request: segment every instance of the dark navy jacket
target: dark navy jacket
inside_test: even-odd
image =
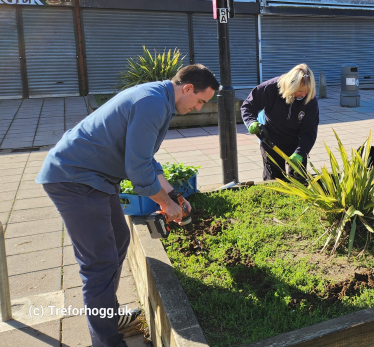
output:
[[[169,81],[147,83],[127,89],[118,94],[70,130],[65,133],[62,138],[48,154],[36,181],[38,183],[72,182],[85,184],[98,190],[112,194],[116,193],[119,188],[118,184],[123,179],[130,179],[136,193],[145,196],[154,195],[160,191],[161,186],[156,175],[163,173],[162,167],[153,157],[157,151],[168,129],[171,120],[175,113],[175,98],[173,84]]]
[[[289,150],[301,155],[304,159],[312,148],[315,142],[317,135],[319,120],[319,111],[317,97],[313,99],[305,106],[305,98],[302,100],[295,100],[292,105],[288,105],[279,93],[277,85],[279,77],[276,77],[261,84],[253,89],[241,107],[241,112],[243,120],[247,128],[255,121],[257,121],[258,112],[265,109],[265,125],[270,137],[271,141],[282,150]],[[290,107],[291,111],[289,116]]]

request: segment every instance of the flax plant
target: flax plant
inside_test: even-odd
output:
[[[374,233],[374,170],[372,166],[368,166],[370,160],[371,140],[371,131],[367,139],[358,151],[352,148],[351,153],[351,159],[349,159],[347,153],[335,131],[334,132],[338,144],[338,148],[342,161],[342,166],[340,166],[330,148],[325,144],[331,165],[331,173],[327,170],[326,165],[319,170],[311,164],[314,174],[309,173],[302,165],[298,166],[291,162],[289,158],[285,158],[287,162],[306,183],[301,183],[293,177],[286,175],[288,182],[277,179],[282,187],[267,187],[283,193],[297,196],[310,204],[306,210],[313,205],[323,211],[327,216],[330,226],[323,236],[328,235],[321,252],[325,250],[328,245],[333,245],[331,254],[335,253],[342,240],[342,236],[349,235],[348,248],[348,259],[351,254],[357,228],[361,224],[367,231],[367,237],[366,244],[360,255],[364,252],[368,244],[370,233]]]
[[[183,60],[185,56],[182,57],[180,52],[176,47],[173,52],[170,49],[166,54],[166,48],[163,53],[155,51],[154,58],[147,48],[143,45],[143,55],[127,59],[127,68],[120,72],[117,82],[116,89],[123,90],[141,83],[166,80],[167,79],[171,79],[183,65]]]

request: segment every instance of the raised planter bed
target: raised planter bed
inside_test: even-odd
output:
[[[182,288],[177,280],[170,262],[159,240],[151,239],[143,218],[132,218],[127,217],[132,229],[132,239],[129,251],[129,260],[141,298],[141,302],[145,307],[147,314],[147,319],[151,327],[154,346],[208,346],[203,336],[196,319],[191,316],[191,308]],[[277,336],[263,341],[250,344],[245,347],[285,346],[314,347],[325,346],[334,347],[359,346],[357,347],[371,346],[374,339],[374,309],[370,308],[350,314],[305,328]]]

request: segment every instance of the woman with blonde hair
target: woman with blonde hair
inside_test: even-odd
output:
[[[262,83],[253,89],[241,107],[242,118],[250,133],[257,135],[260,131],[260,123],[264,124],[271,141],[287,155],[295,163],[301,163],[306,167],[308,154],[314,145],[317,135],[319,119],[319,112],[314,75],[306,64],[299,64],[285,74]],[[282,171],[267,157],[266,151],[285,172],[285,161],[267,145],[261,141],[260,147],[264,164],[263,179],[268,180],[283,177]],[[292,175],[290,168],[288,173]]]

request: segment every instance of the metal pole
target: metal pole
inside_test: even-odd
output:
[[[235,102],[235,91],[231,84],[231,74],[230,51],[229,39],[228,16],[226,22],[222,22],[222,9],[227,7],[227,1],[223,0],[217,0],[218,15],[217,17],[219,52],[220,74],[221,85],[217,95],[218,113],[218,119],[220,146],[220,156],[222,160],[223,183],[225,184],[234,181],[238,182],[238,167],[237,148],[236,125]]]
[[[262,46],[261,27],[261,15],[258,15],[258,55],[258,63],[259,79],[259,83],[260,85],[263,81],[262,70]]]
[[[8,275],[5,244],[5,236],[3,226],[0,221],[0,295],[1,305],[2,321],[7,321],[12,319],[12,314],[10,294]]]

